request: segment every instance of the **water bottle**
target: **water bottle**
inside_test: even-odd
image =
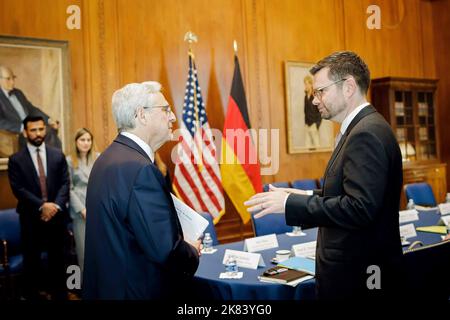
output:
[[[205,233],[205,235],[203,241],[203,251],[206,252],[211,252],[213,249],[213,241],[210,235],[210,233]]]
[[[227,260],[225,264],[226,273],[230,276],[235,276],[237,273],[238,272],[238,268],[236,260],[234,256],[230,255]]]
[[[408,203],[407,204],[407,209],[410,210],[415,209],[415,204],[413,200],[414,199],[409,199]]]
[[[450,203],[450,193],[447,193],[446,198],[446,203]]]
[[[293,234],[297,235],[302,233],[302,230],[300,226],[293,226],[292,231]]]

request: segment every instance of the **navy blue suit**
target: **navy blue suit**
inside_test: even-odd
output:
[[[195,248],[183,240],[182,230],[168,189],[161,173],[148,156],[135,142],[120,134],[111,145],[97,159],[91,172],[87,190],[87,214],[84,273],[83,278],[83,299],[162,299],[172,297],[194,274],[198,266],[198,255]]]
[[[67,164],[63,153],[58,149],[46,146],[47,170],[46,185],[47,183],[48,202],[55,202],[61,209],[49,222],[43,222],[40,218],[41,213],[39,209],[44,203],[42,198],[38,175],[32,161],[28,148],[24,148],[10,157],[8,164],[8,174],[11,187],[14,194],[18,201],[17,210],[20,216],[21,236],[24,260],[24,270],[26,291],[25,295],[31,298],[36,298],[39,287],[38,279],[42,279],[41,268],[41,251],[45,249],[48,253],[50,284],[49,288],[54,298],[64,298],[65,284],[64,250],[65,223],[68,216],[67,207],[69,200],[69,194],[70,182]]]

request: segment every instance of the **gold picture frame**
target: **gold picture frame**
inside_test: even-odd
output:
[[[331,152],[334,146],[333,125],[331,121],[325,120],[320,118],[320,114],[317,109],[312,103],[312,76],[309,71],[314,64],[309,63],[290,61],[285,61],[285,88],[287,113],[287,131],[288,153],[293,154],[300,153]],[[307,90],[310,94],[308,98],[307,94]],[[311,89],[307,88],[311,85]]]

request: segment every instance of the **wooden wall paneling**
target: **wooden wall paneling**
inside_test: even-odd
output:
[[[1,196],[0,201],[0,210],[12,208],[16,208],[17,202],[17,200],[13,194],[10,186],[8,176],[8,172],[6,171],[0,171],[0,192]]]
[[[439,79],[437,95],[437,101],[438,107],[437,112],[438,126],[440,141],[441,160],[447,163],[447,169],[446,173],[447,179],[447,186],[450,186],[450,131],[448,123],[450,118],[450,75],[448,71],[450,70],[450,61],[448,57],[450,56],[450,17],[448,13],[450,12],[450,1],[446,0],[431,1],[432,10],[433,44],[436,63],[436,77]],[[446,192],[450,192],[448,188]]]
[[[384,76],[421,77],[433,77],[434,69],[424,71],[423,63],[422,24],[430,23],[431,18],[429,11],[421,12],[420,0],[405,1],[375,0],[344,0],[344,20],[346,32],[346,48],[359,53],[370,67],[372,79]],[[367,7],[372,4],[379,5],[381,12],[381,29],[367,29],[366,22],[368,15],[366,11]]]
[[[104,0],[85,0],[84,5],[86,18],[88,22],[84,32],[89,48],[87,55],[89,63],[85,65],[86,70],[85,84],[88,94],[86,101],[86,109],[90,119],[85,123],[89,123],[96,141],[97,146],[101,151],[108,146],[117,134],[117,130],[112,116],[111,107],[111,98],[114,91],[118,89],[120,71],[119,68],[119,59],[117,47],[117,8],[115,0],[106,1]]]
[[[286,114],[284,62],[287,60],[313,63],[332,52],[343,49],[344,45],[342,22],[342,6],[341,1],[286,1],[266,1],[267,39],[268,54],[267,71],[269,80],[267,89],[270,93],[270,128],[280,128],[280,171],[272,177],[272,181],[290,181],[302,178],[321,178],[331,153],[327,152],[303,154],[287,154],[287,138],[286,129],[287,123]]]

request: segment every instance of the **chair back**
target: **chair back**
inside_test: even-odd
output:
[[[280,234],[292,231],[292,227],[287,225],[285,221],[285,214],[280,214],[274,213],[276,214],[269,214],[260,218],[256,219],[252,213],[251,217],[254,230],[255,236],[261,236],[275,233],[276,234]]]
[[[207,221],[208,219],[209,224],[206,229],[204,233],[210,233],[211,237],[213,241],[213,246],[219,245],[219,241],[218,240],[217,235],[214,224],[212,215],[206,212],[203,212],[199,214],[206,219]]]
[[[289,182],[274,182],[272,183],[271,183],[274,187],[285,188],[289,188],[290,186]],[[265,192],[269,191],[269,184],[264,184],[263,187],[263,191]]]
[[[296,189],[308,190],[312,190],[317,189],[317,184],[315,179],[300,179],[292,182],[292,187]]]
[[[427,206],[436,206],[436,202],[431,186],[427,183],[414,183],[410,184],[406,184],[404,187],[407,200],[413,199],[414,203],[418,205]]]

